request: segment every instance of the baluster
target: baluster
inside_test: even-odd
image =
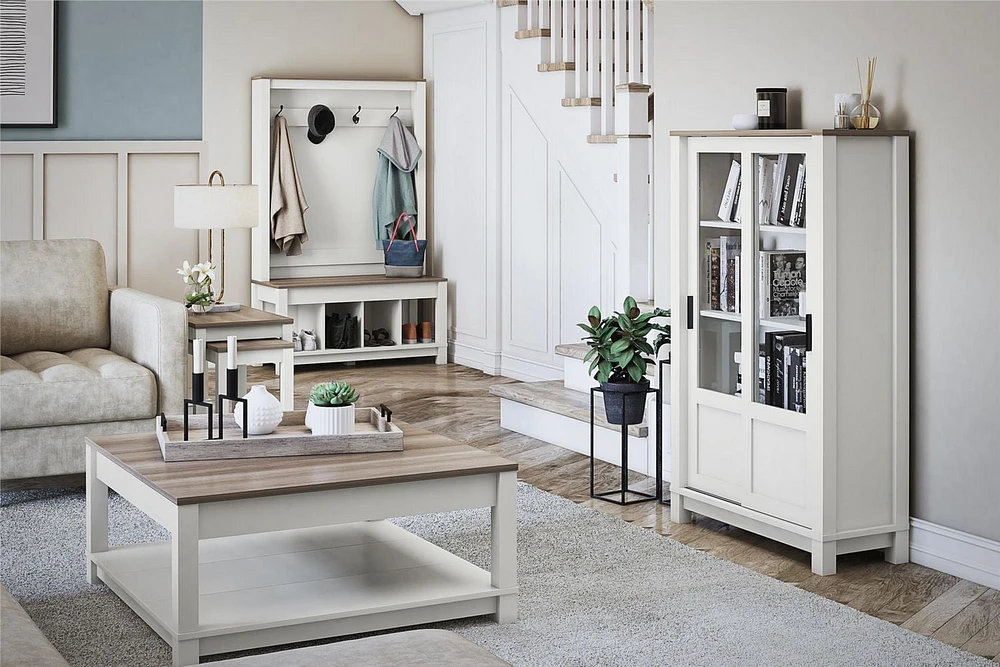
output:
[[[540,4],[541,0],[528,0],[528,29],[536,29],[540,28]]]
[[[540,20],[539,27],[543,29],[551,27],[550,20],[550,11],[551,0],[540,0],[539,19]]]
[[[587,10],[587,48],[588,54],[587,58],[589,70],[587,75],[588,81],[587,87],[589,97],[601,97],[601,74],[600,70],[601,60],[601,40],[600,36],[601,24],[601,0],[586,0]],[[600,133],[600,122],[593,130],[594,135]]]
[[[574,62],[575,54],[575,4],[574,0],[563,0],[564,5],[562,13],[563,21],[562,39],[563,41],[563,55],[562,60],[565,62]]]
[[[575,57],[575,70],[574,74],[575,84],[575,97],[588,97],[588,47],[587,24],[588,0],[575,0],[575,41],[574,45]]]
[[[562,49],[563,44],[563,21],[562,17],[563,9],[563,0],[550,0],[550,16],[549,25],[551,29],[549,43],[549,62],[555,63],[564,61]]]
[[[610,135],[615,133],[614,112],[614,88],[615,84],[614,71],[615,58],[614,39],[614,2],[610,0],[601,0],[601,32],[600,36],[601,48],[601,98],[602,134]]]
[[[641,31],[640,35],[642,42],[641,54],[642,74],[642,82],[650,85],[652,84],[653,42],[653,17],[650,9],[645,2],[641,2]]]
[[[629,28],[628,42],[629,56],[629,71],[628,82],[643,82],[642,65],[642,15],[643,3],[639,0],[628,0]]]
[[[627,40],[628,24],[626,11],[629,0],[614,0],[614,45],[615,85],[629,82],[628,76],[627,55],[628,55]]]

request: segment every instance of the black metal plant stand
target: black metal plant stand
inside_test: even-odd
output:
[[[596,499],[622,506],[662,499],[662,393],[659,387],[651,387],[646,390],[646,394],[654,393],[656,397],[656,450],[655,493],[649,493],[629,488],[628,454],[628,425],[621,425],[621,488],[603,492],[595,492],[595,396],[597,392],[604,393],[600,386],[591,389],[590,397],[590,497]],[[639,497],[627,501],[628,493]],[[620,494],[620,500],[612,497]]]
[[[671,364],[671,356],[668,350],[666,358],[659,360],[658,365],[658,386],[660,391],[657,418],[657,427],[659,440],[657,452],[657,472],[658,476],[657,487],[661,504],[670,505],[670,494],[663,494],[663,482],[662,478],[663,462],[662,433],[662,401],[663,383],[665,375],[665,367]]]

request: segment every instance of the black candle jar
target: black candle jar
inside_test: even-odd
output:
[[[779,129],[787,129],[786,104],[787,88],[757,88],[757,106],[758,128],[762,130]]]

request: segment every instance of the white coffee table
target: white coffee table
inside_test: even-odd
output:
[[[405,435],[404,452],[164,463],[154,433],[87,438],[87,521],[89,582],[104,582],[173,648],[173,665],[197,665],[201,655],[489,614],[503,624],[517,617],[516,544],[516,463],[401,423]],[[488,572],[388,522],[386,518],[479,507],[491,507],[492,565]],[[108,548],[108,493],[111,488],[172,533],[170,541]]]

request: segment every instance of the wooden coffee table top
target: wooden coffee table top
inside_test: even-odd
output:
[[[293,324],[295,319],[242,305],[239,311],[211,313],[196,313],[188,312],[188,325],[200,329],[224,327],[264,325],[276,325]]]
[[[325,490],[513,471],[518,469],[517,463],[402,422],[395,422],[405,434],[404,450],[399,452],[180,462],[164,462],[154,433],[135,434],[86,438],[87,442],[121,465],[128,472],[175,504],[182,505]]]

